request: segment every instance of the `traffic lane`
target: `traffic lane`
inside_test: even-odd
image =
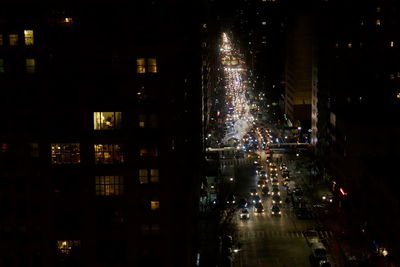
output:
[[[290,211],[283,206],[282,209],[282,216],[278,217],[271,216],[268,210],[263,214],[255,214],[252,209],[249,220],[245,221],[241,220],[236,216],[239,242],[243,244],[239,255],[242,265],[238,264],[234,266],[300,266],[309,266],[309,258],[310,251],[301,232],[295,226],[290,218]],[[271,205],[270,200],[266,200],[264,203],[266,207]]]

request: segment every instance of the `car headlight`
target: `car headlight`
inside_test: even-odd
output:
[[[328,201],[333,202],[333,200],[331,199]]]
[[[322,196],[322,199],[325,200],[327,198],[324,196]]]
[[[261,200],[259,200],[259,203],[261,203]]]
[[[272,214],[276,214],[273,212],[272,210]]]
[[[281,203],[282,203],[282,201],[278,202]]]
[[[235,203],[234,199],[232,202],[233,203]]]
[[[281,214],[281,211],[279,211],[279,214]]]
[[[278,195],[280,195],[280,192],[278,192]]]
[[[272,202],[273,203],[275,203],[274,199]]]

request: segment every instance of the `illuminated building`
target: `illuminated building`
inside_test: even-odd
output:
[[[1,110],[4,115],[0,129],[0,218],[0,266],[192,266],[197,256],[196,219],[200,186],[201,142],[201,69],[199,24],[192,14],[197,12],[195,4],[184,1],[84,1],[34,4],[20,0],[0,3],[0,50]]]

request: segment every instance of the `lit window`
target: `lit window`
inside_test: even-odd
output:
[[[24,30],[25,45],[33,45],[34,43],[34,41],[33,30]]]
[[[57,240],[57,245],[58,253],[62,255],[68,255],[73,253],[76,248],[77,250],[80,246],[80,241],[78,240],[59,240],[58,242]]]
[[[4,45],[4,43],[3,34],[0,34],[0,46]]]
[[[10,34],[9,37],[9,42],[10,46],[14,46],[18,45],[18,34]]]
[[[141,128],[145,128],[147,125],[146,120],[146,116],[144,115],[139,115],[139,127]]]
[[[399,98],[400,100],[400,92],[399,93],[398,92],[396,96],[398,100]]]
[[[335,45],[336,48],[339,48],[339,44],[338,41]]]
[[[262,25],[266,25],[267,24],[266,21],[262,21]]]
[[[5,71],[4,63],[4,59],[0,58],[0,73],[4,73]]]
[[[94,112],[94,130],[105,130],[120,129],[121,121],[121,112]]]
[[[376,20],[376,25],[379,26],[381,25],[381,20],[379,19]]]
[[[160,207],[160,201],[158,201],[152,200],[154,201],[150,201],[150,206],[151,210],[158,210]]]
[[[51,144],[51,163],[54,164],[73,164],[80,163],[80,147],[79,143],[58,143],[54,144]]]
[[[140,184],[145,184],[149,183],[148,173],[149,173],[147,169],[139,169],[139,180]]]
[[[157,169],[150,169],[150,182],[154,183],[158,183],[159,181],[159,170]]]
[[[148,184],[149,182],[154,183],[158,183],[159,181],[159,169],[139,169],[139,180],[140,184]]]
[[[394,41],[390,41],[390,47],[394,47],[395,44]]]
[[[377,7],[376,10],[377,13],[380,13],[381,12],[381,8],[379,7]]]
[[[73,23],[73,19],[70,17],[65,17],[63,20],[64,23]]]
[[[156,59],[154,58],[149,58],[147,62],[148,62],[148,72],[151,73],[157,73],[157,66]]]
[[[123,192],[123,176],[97,176],[95,177],[96,183],[96,195],[103,196],[121,195]]]
[[[360,23],[361,26],[364,26],[365,24],[364,20],[361,20]]]
[[[352,43],[348,43],[348,48],[352,48]]]
[[[145,58],[137,58],[137,70],[136,72],[141,74],[146,73]]]
[[[100,164],[108,164],[119,163],[123,163],[123,157],[120,145],[116,144],[96,144],[94,145],[95,155],[95,163]]]
[[[139,153],[140,157],[157,157],[158,155],[158,151],[157,147],[153,146],[148,146],[140,148]]]
[[[35,73],[35,59],[31,58],[27,58],[26,61],[26,72],[29,73]]]

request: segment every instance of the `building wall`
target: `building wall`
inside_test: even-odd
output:
[[[196,7],[180,1],[139,3],[104,1],[100,3],[12,4],[1,6],[0,28],[4,43],[0,45],[0,58],[4,64],[0,72],[4,104],[0,108],[3,114],[8,114],[0,131],[0,142],[2,146],[0,176],[6,186],[1,188],[1,199],[6,212],[2,221],[0,246],[6,253],[0,253],[0,266],[189,266],[193,264],[196,253],[197,234],[194,219],[197,213],[200,182],[201,142],[201,69],[199,24],[191,9]],[[94,112],[120,112],[121,118],[118,127],[116,119],[102,130],[94,129]],[[100,153],[103,163],[96,161],[97,144],[115,144],[120,146],[120,156],[108,151]],[[156,59],[157,72],[151,73],[148,60],[145,67],[147,73],[137,73],[137,58]],[[140,177],[140,169],[159,170],[158,178]],[[33,30],[33,45],[26,40],[24,30]],[[64,144],[78,144],[72,154],[64,149]],[[56,154],[61,151],[66,155],[64,159],[57,159]],[[14,46],[10,42],[17,34],[18,40]]]

